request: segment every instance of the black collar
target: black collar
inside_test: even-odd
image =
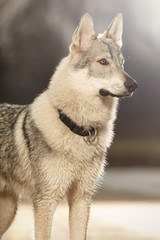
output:
[[[79,126],[77,125],[67,116],[60,110],[58,108],[59,113],[59,117],[62,122],[73,132],[78,135],[85,137],[85,136],[88,137],[92,137],[92,136],[96,137],[96,133],[97,135],[95,128],[91,127],[88,130],[83,127],[84,126]]]

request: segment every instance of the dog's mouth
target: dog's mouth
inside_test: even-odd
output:
[[[128,97],[132,95],[131,93],[121,95],[117,94],[114,94],[105,89],[100,89],[99,92],[100,95],[104,97],[110,96],[119,98]]]

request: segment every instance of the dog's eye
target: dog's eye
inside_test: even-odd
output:
[[[109,63],[105,58],[101,58],[103,59],[98,60],[98,64],[99,63],[102,65],[108,65]]]

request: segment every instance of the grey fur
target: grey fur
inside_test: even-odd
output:
[[[83,69],[87,68],[88,70],[89,76],[92,76],[97,78],[100,77],[106,77],[106,74],[102,75],[102,73],[101,72],[98,76],[97,71],[96,74],[92,66],[92,62],[99,57],[100,59],[100,56],[105,56],[111,63],[111,61],[115,63],[117,66],[121,68],[122,67],[122,63],[124,58],[120,49],[114,42],[112,39],[107,38],[100,39],[102,38],[95,38],[92,45],[87,52],[85,52],[82,58],[76,63],[74,63],[74,66],[73,66],[76,71],[79,69]],[[106,56],[105,54],[106,52]]]
[[[13,105],[5,104],[0,104],[0,174],[8,182],[16,181],[14,180],[16,170],[15,169],[18,164],[17,157],[18,159],[18,154],[16,148],[14,140],[14,126],[16,123],[17,119],[19,115],[25,108],[24,106]],[[5,185],[5,189],[6,188],[10,187],[7,185]]]
[[[37,153],[41,151],[44,156],[46,152],[51,152],[51,149],[46,142],[42,134],[35,125],[33,120],[30,114],[29,106],[22,106],[5,104],[1,104],[0,107],[0,179],[4,180],[5,184],[2,190],[0,187],[0,191],[8,189],[14,192],[14,188],[17,187],[17,184],[21,186],[22,184],[28,185],[28,176],[26,171],[28,167],[35,178],[37,168],[36,163],[39,157]],[[22,145],[25,144],[25,147],[28,153],[28,159],[24,166],[22,161],[19,157],[19,153],[16,147],[14,133],[15,135],[15,127],[18,120],[22,113],[24,114],[23,121],[22,121],[20,130],[22,133],[23,137],[22,141]],[[22,175],[17,174],[17,172],[22,173]],[[25,168],[21,169],[23,165]],[[41,150],[43,145],[43,151]]]

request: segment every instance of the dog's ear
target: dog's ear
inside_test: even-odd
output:
[[[119,13],[113,20],[108,29],[105,31],[103,36],[107,37],[108,38],[112,38],[115,42],[121,49],[122,45],[122,40],[123,24],[123,17],[121,13]]]
[[[75,49],[82,51],[87,51],[91,45],[93,41],[94,37],[94,28],[92,19],[90,15],[88,14],[84,14],[81,19],[79,24],[74,33],[72,38],[72,42],[70,47],[70,51],[72,51],[73,48],[77,48]]]

